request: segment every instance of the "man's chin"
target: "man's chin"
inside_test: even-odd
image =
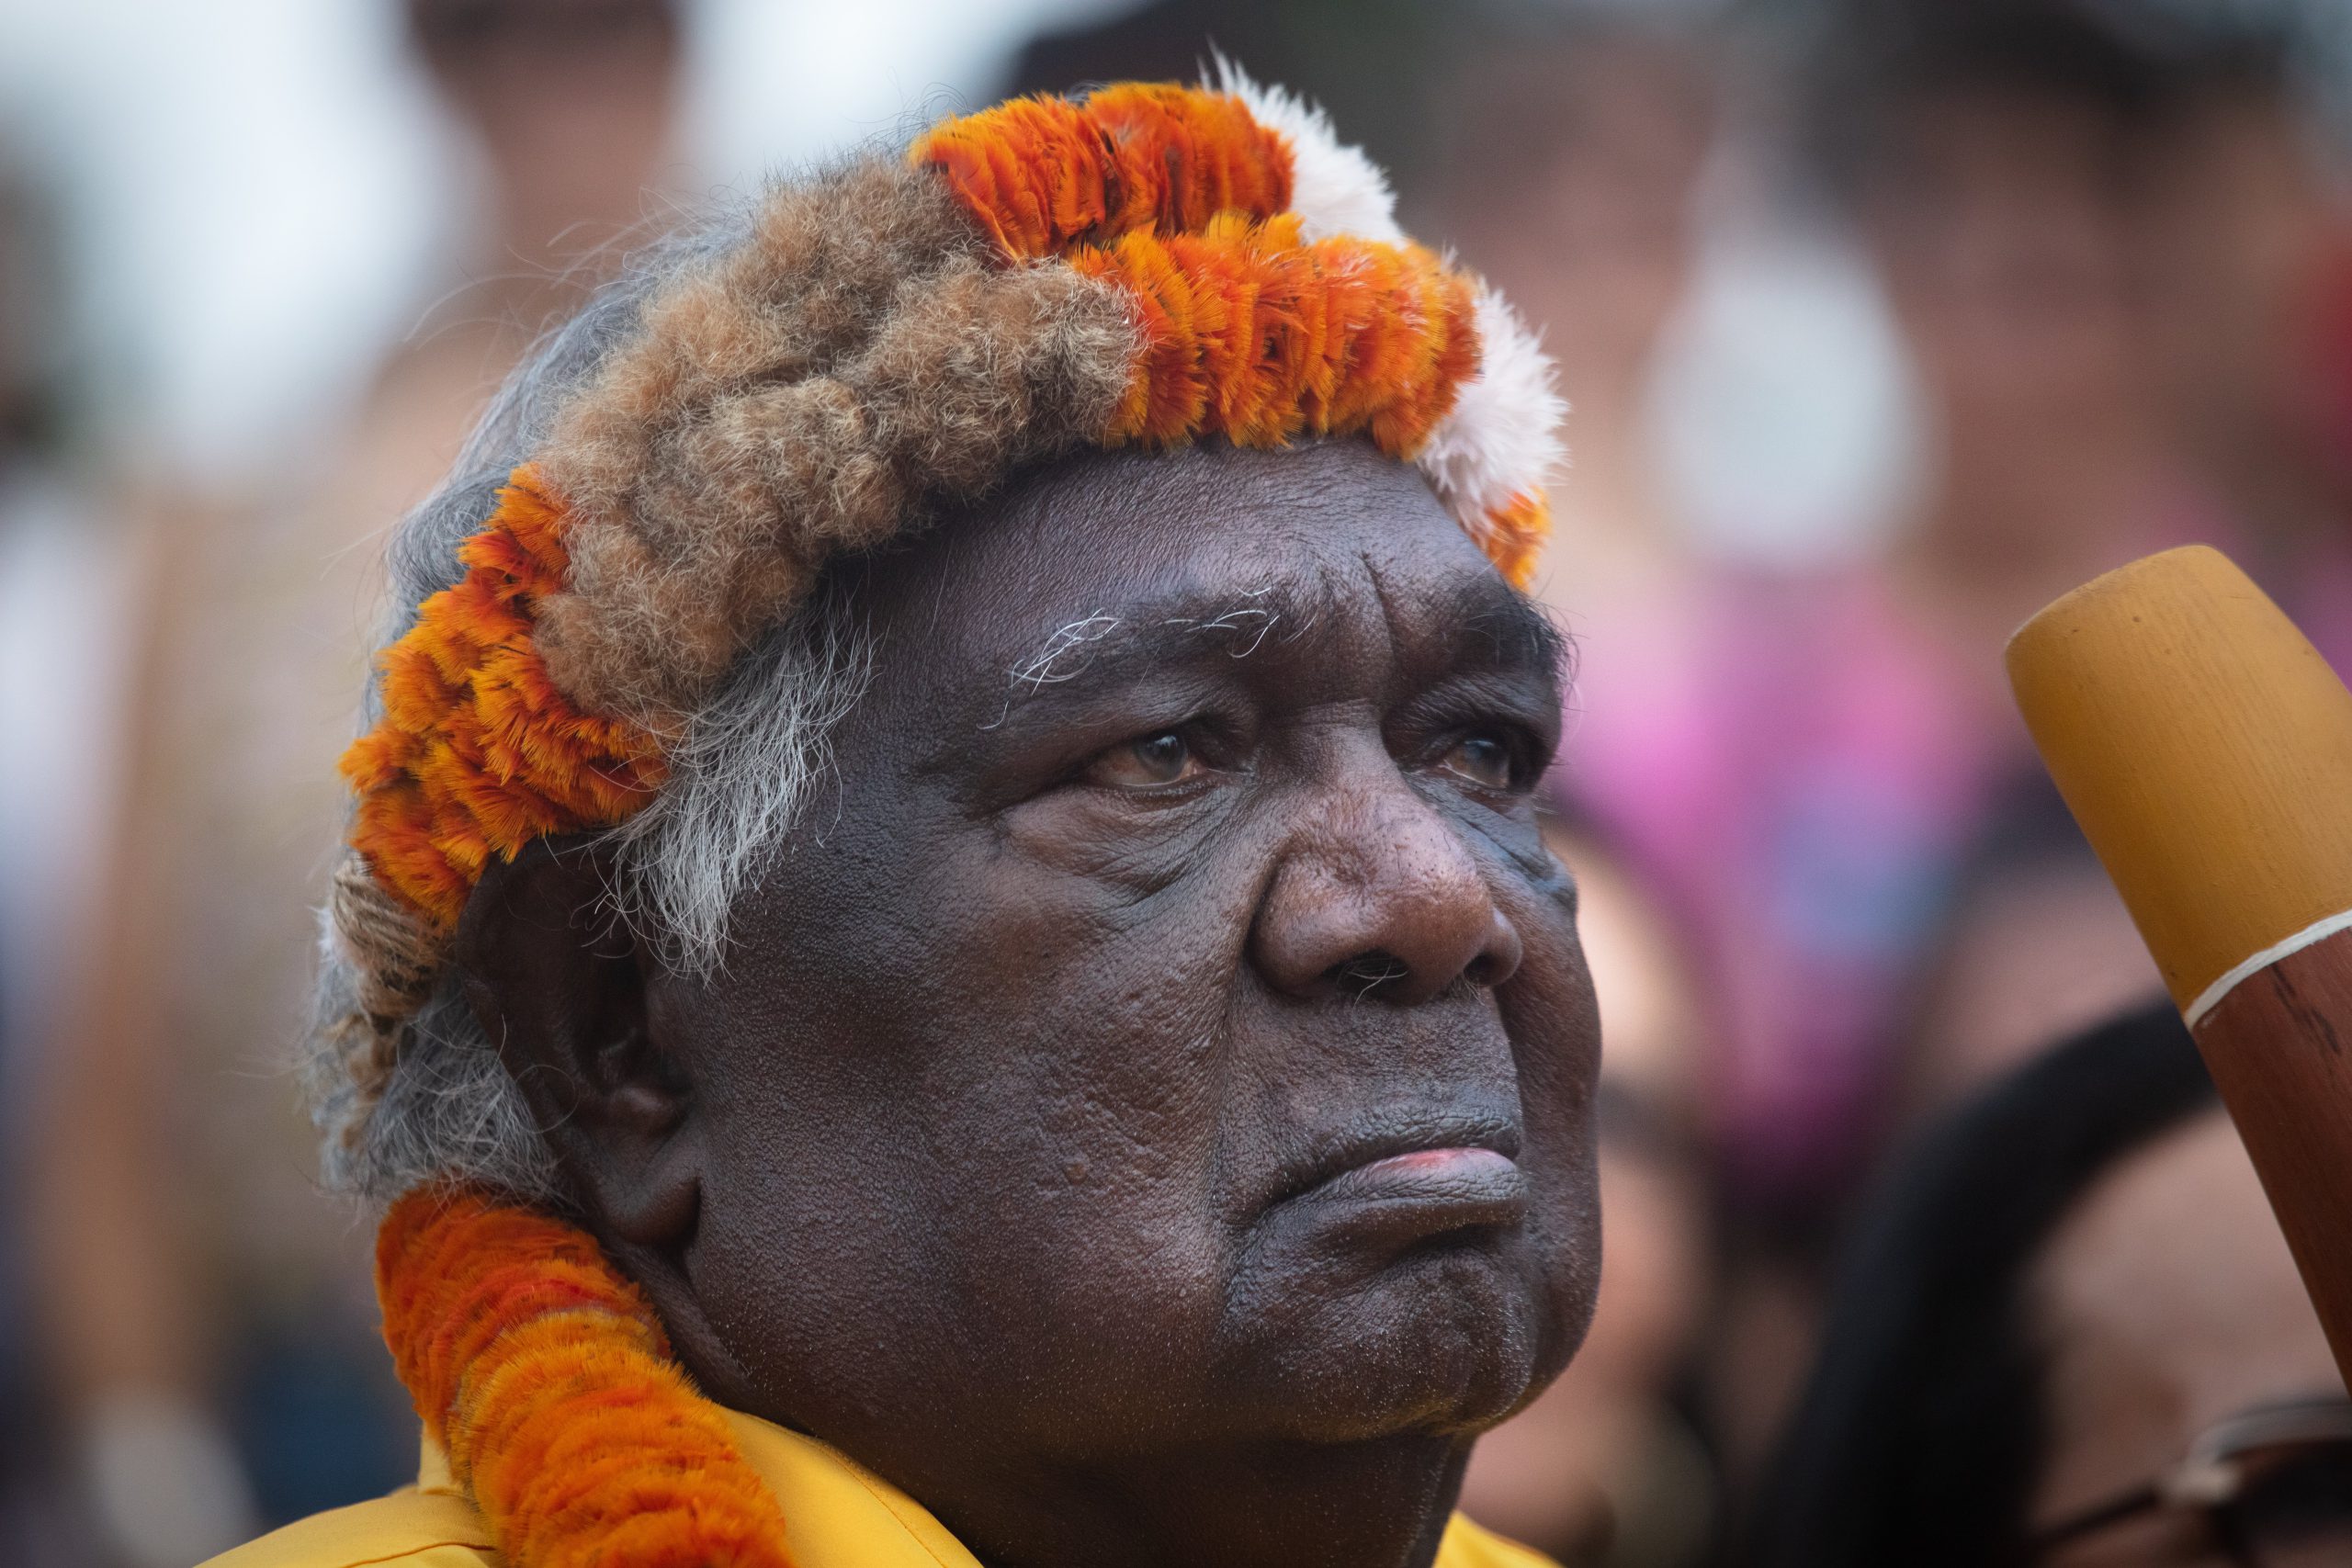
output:
[[[1226,1327],[1220,1382],[1248,1379],[1261,1393],[1277,1392],[1295,1438],[1311,1441],[1355,1441],[1411,1432],[1472,1435],[1500,1421],[1555,1378],[1575,1347],[1550,1283],[1522,1233],[1472,1230],[1430,1238],[1348,1280],[1323,1259],[1323,1266],[1239,1281]]]

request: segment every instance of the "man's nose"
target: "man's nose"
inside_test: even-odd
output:
[[[1520,935],[1495,902],[1472,854],[1458,832],[1405,781],[1383,748],[1356,765],[1368,773],[1321,802],[1285,846],[1250,937],[1253,961],[1274,989],[1299,997],[1354,996],[1408,1006],[1428,1001],[1459,983],[1499,986],[1517,970],[1522,952]]]

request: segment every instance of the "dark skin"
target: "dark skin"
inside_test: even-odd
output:
[[[658,1307],[687,1367],[717,1400],[828,1440],[903,1487],[999,1568],[1115,1564],[1419,1566],[1432,1559],[1473,1438],[1543,1389],[1573,1352],[1589,1314],[1599,1261],[1590,1111],[1598,1030],[1566,875],[1542,845],[1532,794],[1559,739],[1558,640],[1466,540],[1415,472],[1352,442],[1287,451],[1091,455],[1053,467],[842,581],[876,642],[874,680],[839,732],[832,784],[738,913],[724,974],[684,979],[597,926],[604,872],[592,850],[539,847],[486,876],[459,937],[472,1000],[540,1117],[580,1210]]]

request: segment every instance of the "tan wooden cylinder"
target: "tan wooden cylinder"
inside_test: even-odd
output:
[[[2192,546],[2135,561],[2062,598],[2027,623],[2008,645],[2007,665],[2018,704],[2053,779],[2119,888],[2177,1003],[2186,1010],[2244,960],[2352,907],[2352,694],[2274,604],[2220,552]]]
[[[2123,898],[2209,1065],[2278,1217],[2348,1382],[2352,1382],[2352,695],[2278,607],[2221,554],[2200,547],[2168,551],[2123,567],[2062,598],[2020,628],[2007,651],[2009,674],[2020,708],[2051,773]]]

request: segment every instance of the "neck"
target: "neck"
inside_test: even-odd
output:
[[[1276,1443],[1136,1457],[1109,1464],[1057,1468],[1055,1472],[950,1481],[916,1494],[989,1568],[1061,1568],[1069,1564],[1115,1563],[1159,1568],[1425,1568],[1433,1561],[1454,1504],[1471,1445],[1467,1438],[1417,1436],[1341,1445]]]

